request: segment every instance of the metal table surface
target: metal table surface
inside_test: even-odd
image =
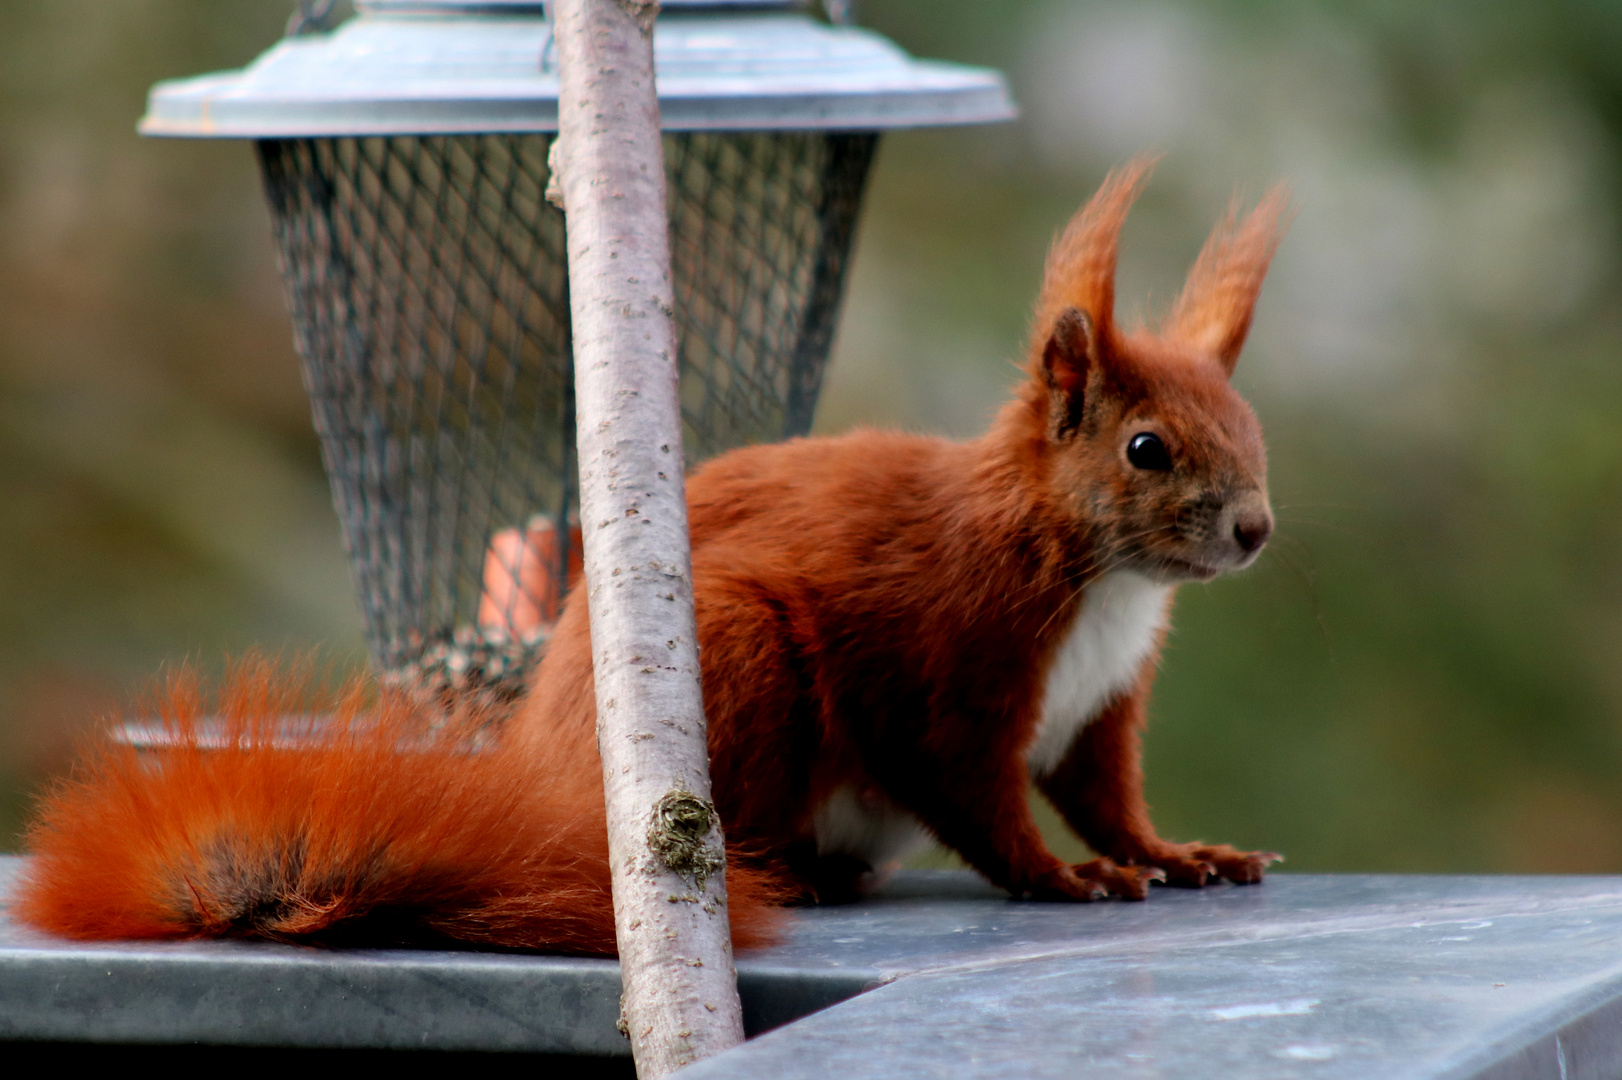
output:
[[[802,1018],[682,1073],[697,1080],[752,1077],[1087,1077],[1582,1078],[1622,1078],[1622,878],[1274,875],[1261,887],[1155,891],[1147,903],[1076,906],[1011,902],[967,873],[904,874],[881,896],[850,907],[797,910],[781,945],[739,955],[740,982],[752,1031]],[[0,918],[0,1040],[508,1051],[621,1056],[627,1044],[614,1032],[619,980],[614,962],[488,953],[323,950],[230,942],[82,944],[47,938]],[[0,893],[14,879],[22,860],[0,857]]]

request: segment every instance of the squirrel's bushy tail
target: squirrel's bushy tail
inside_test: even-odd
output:
[[[601,780],[592,733],[538,755],[503,747],[475,717],[446,718],[416,706],[405,696],[354,684],[321,704],[319,722],[304,691],[310,680],[254,660],[238,666],[210,708],[193,674],[171,677],[160,704],[165,748],[142,753],[103,734],[90,743],[76,771],[46,795],[27,836],[33,860],[12,906],[15,916],[39,929],[74,938],[246,937],[337,944],[401,945],[468,944],[582,955],[614,955],[615,943]],[[734,863],[727,872],[734,943],[741,947],[768,941],[776,916],[774,883],[768,874]]]

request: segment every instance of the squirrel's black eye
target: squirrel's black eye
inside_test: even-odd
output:
[[[1169,471],[1172,467],[1172,462],[1168,451],[1159,437],[1152,433],[1145,432],[1133,436],[1128,445],[1127,456],[1132,465],[1140,469],[1155,471]]]

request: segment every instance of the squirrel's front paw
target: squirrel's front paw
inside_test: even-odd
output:
[[[1034,878],[1024,890],[1014,890],[1016,896],[1025,895],[1034,900],[1047,901],[1072,901],[1089,902],[1101,899],[1108,895],[1108,888],[1104,883],[1078,874],[1069,866],[1060,864]]]
[[[1262,881],[1267,867],[1272,863],[1283,861],[1283,856],[1274,852],[1243,852],[1224,845],[1210,850],[1217,853],[1209,858],[1216,867],[1219,876],[1236,884],[1254,884]]]
[[[1029,895],[1035,900],[1070,900],[1087,902],[1113,895],[1132,900],[1146,900],[1150,883],[1165,880],[1166,874],[1155,866],[1121,866],[1108,859],[1101,858],[1087,863],[1058,867],[1039,878],[1029,889]]]
[[[1072,872],[1083,879],[1092,881],[1102,886],[1108,894],[1139,901],[1147,899],[1150,884],[1164,882],[1167,874],[1157,866],[1123,866],[1103,857],[1087,863],[1077,864],[1071,867]]]
[[[1206,845],[1196,844],[1174,845],[1171,850],[1144,861],[1165,871],[1165,884],[1196,889],[1215,879],[1224,879],[1237,884],[1252,884],[1262,882],[1267,865],[1282,860],[1282,856],[1272,852],[1245,852],[1228,845]]]

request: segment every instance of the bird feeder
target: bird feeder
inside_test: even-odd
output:
[[[514,690],[543,645],[579,551],[572,370],[564,215],[547,197],[549,144],[558,127],[558,75],[545,4],[516,0],[357,0],[357,16],[334,30],[287,37],[243,70],[156,84],[140,131],[159,136],[255,140],[306,385],[362,607],[373,662],[383,676],[442,688]],[[1003,121],[1014,113],[1002,76],[990,70],[915,60],[872,31],[821,22],[783,0],[664,0],[654,42],[663,129],[685,454],[688,465],[735,446],[808,432],[831,345],[865,177],[883,129]]]

